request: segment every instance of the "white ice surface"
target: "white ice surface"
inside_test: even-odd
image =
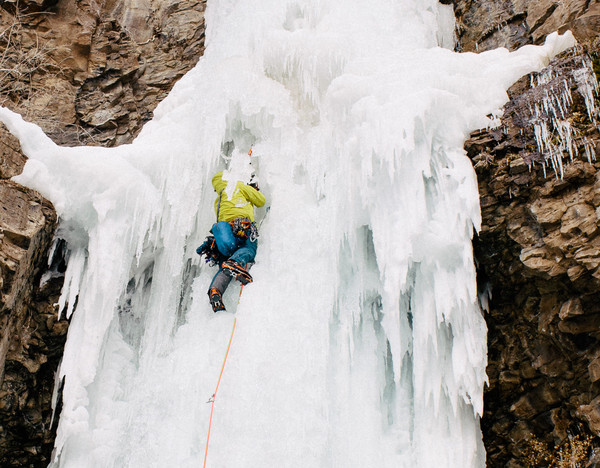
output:
[[[53,467],[86,468],[198,467],[203,465],[210,405],[236,312],[237,328],[215,405],[207,467],[483,467],[485,458],[479,429],[486,360],[486,331],[477,296],[470,236],[480,223],[476,176],[462,146],[469,131],[486,126],[507,100],[505,89],[523,74],[542,68],[553,55],[575,44],[571,35],[552,35],[542,47],[527,46],[513,53],[501,49],[478,54],[452,52],[453,10],[432,0],[329,0],[209,0],[207,10],[207,49],[197,66],[180,80],[133,144],[110,149],[57,147],[38,128],[3,108],[0,114],[30,158],[18,181],[39,191],[53,202],[61,218],[60,236],[68,242],[69,263],[61,302],[72,319],[60,374],[66,378]],[[251,146],[269,211],[261,227],[254,283],[245,288],[238,307],[239,287],[232,286],[226,297],[227,313],[212,314],[205,292],[214,272],[194,254],[214,220],[212,174],[225,168],[222,150],[246,153]]]

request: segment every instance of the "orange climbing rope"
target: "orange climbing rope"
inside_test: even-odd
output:
[[[209,441],[211,429],[213,413],[214,408],[214,404],[223,372],[224,370],[228,355],[231,345],[236,325],[237,318],[234,318],[233,326],[230,338],[224,360],[222,366],[218,381],[214,392],[212,396],[208,402],[212,402],[211,408],[209,424],[206,445],[204,461],[203,467],[205,468],[206,466],[207,457]]]

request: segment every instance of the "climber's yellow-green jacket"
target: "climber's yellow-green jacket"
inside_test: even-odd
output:
[[[264,205],[266,200],[264,195],[254,188],[238,180],[231,201],[226,194],[227,181],[222,180],[222,171],[214,175],[212,181],[213,188],[220,196],[220,205],[219,202],[219,195],[215,201],[215,213],[218,213],[218,221],[224,221],[228,222],[236,218],[248,218],[254,222],[254,206],[260,207]]]

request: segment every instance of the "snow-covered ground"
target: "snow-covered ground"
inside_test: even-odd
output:
[[[209,0],[207,10],[207,49],[197,66],[179,81],[133,144],[114,148],[58,148],[38,128],[3,108],[0,117],[19,138],[29,160],[18,181],[38,190],[53,202],[61,218],[60,237],[67,241],[69,262],[61,305],[72,319],[60,374],[66,378],[53,468],[106,468],[194,467],[203,466],[211,405],[207,403],[215,388],[236,316],[237,325],[215,406],[206,467],[331,467],[483,467],[485,457],[479,428],[486,361],[486,328],[477,300],[471,238],[480,221],[476,177],[462,145],[470,131],[487,126],[507,99],[505,89],[520,76],[543,67],[553,55],[574,44],[572,35],[551,36],[544,46],[470,54],[454,54],[452,8],[430,0]],[[250,147],[268,207],[256,211],[261,227],[253,284],[245,287],[238,306],[239,286],[232,286],[225,297],[229,312],[213,314],[205,293],[214,272],[194,253],[214,221],[212,175],[225,167],[231,152],[247,153]]]

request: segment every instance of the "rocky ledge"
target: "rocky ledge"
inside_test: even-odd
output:
[[[499,47],[505,47],[512,50],[527,44],[542,44],[547,35],[556,31],[561,33],[571,29],[578,41],[585,43],[597,36],[600,30],[600,5],[597,1],[583,0],[447,0],[441,3],[452,3],[457,17],[457,31],[460,51],[484,51]]]

